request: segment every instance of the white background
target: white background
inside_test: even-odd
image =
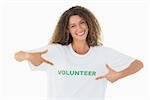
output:
[[[148,2],[141,0],[83,0],[82,2],[77,0],[62,0],[58,1],[42,0],[3,0],[1,3],[1,30],[0,43],[1,48],[0,51],[1,83],[1,100],[46,100],[46,94],[47,84],[46,79],[47,81],[46,73],[38,71],[31,71],[26,61],[20,63],[14,60],[14,55],[16,51],[23,50],[29,50],[37,48],[47,44],[52,34],[56,24],[61,14],[66,10],[71,7],[76,5],[80,5],[85,7],[92,11],[99,21],[102,28],[103,34],[103,44],[107,46],[111,47],[123,53],[131,56],[136,58],[140,60],[144,63],[144,67],[142,70],[135,74],[127,77],[114,83],[113,84],[109,83],[106,93],[106,100],[148,100],[148,73],[149,69],[148,54]]]

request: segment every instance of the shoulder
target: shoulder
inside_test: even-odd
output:
[[[58,44],[54,43],[56,44],[53,43],[52,44],[48,44],[48,49],[60,50],[66,48],[68,46],[60,44],[56,43]]]
[[[56,49],[60,46],[57,44],[48,44],[47,46],[48,50],[58,50]]]
[[[93,47],[93,48],[96,53],[104,54],[105,56],[105,54],[108,55],[112,54],[116,53],[114,54],[119,53],[118,51],[110,47],[106,46],[97,46]]]
[[[61,47],[63,45],[59,44],[54,43],[56,44],[53,43],[46,45],[50,48],[54,48]]]
[[[94,46],[93,48],[98,51],[108,51],[106,52],[113,50],[112,48],[105,46]]]

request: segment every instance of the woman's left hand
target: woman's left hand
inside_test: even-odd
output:
[[[112,83],[118,80],[120,76],[120,73],[116,71],[109,67],[110,66],[106,64],[105,66],[106,66],[108,70],[109,70],[107,74],[100,76],[96,77],[96,80],[100,80],[99,79],[105,78]]]

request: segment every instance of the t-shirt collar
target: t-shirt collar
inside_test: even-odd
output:
[[[71,42],[69,45],[69,48],[72,54],[79,57],[84,57],[88,56],[91,52],[92,51],[92,47],[91,45],[87,53],[82,55],[75,52],[72,47]]]

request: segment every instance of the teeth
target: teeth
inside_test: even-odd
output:
[[[84,32],[80,33],[77,33],[77,35],[81,36],[82,34],[83,36]]]

